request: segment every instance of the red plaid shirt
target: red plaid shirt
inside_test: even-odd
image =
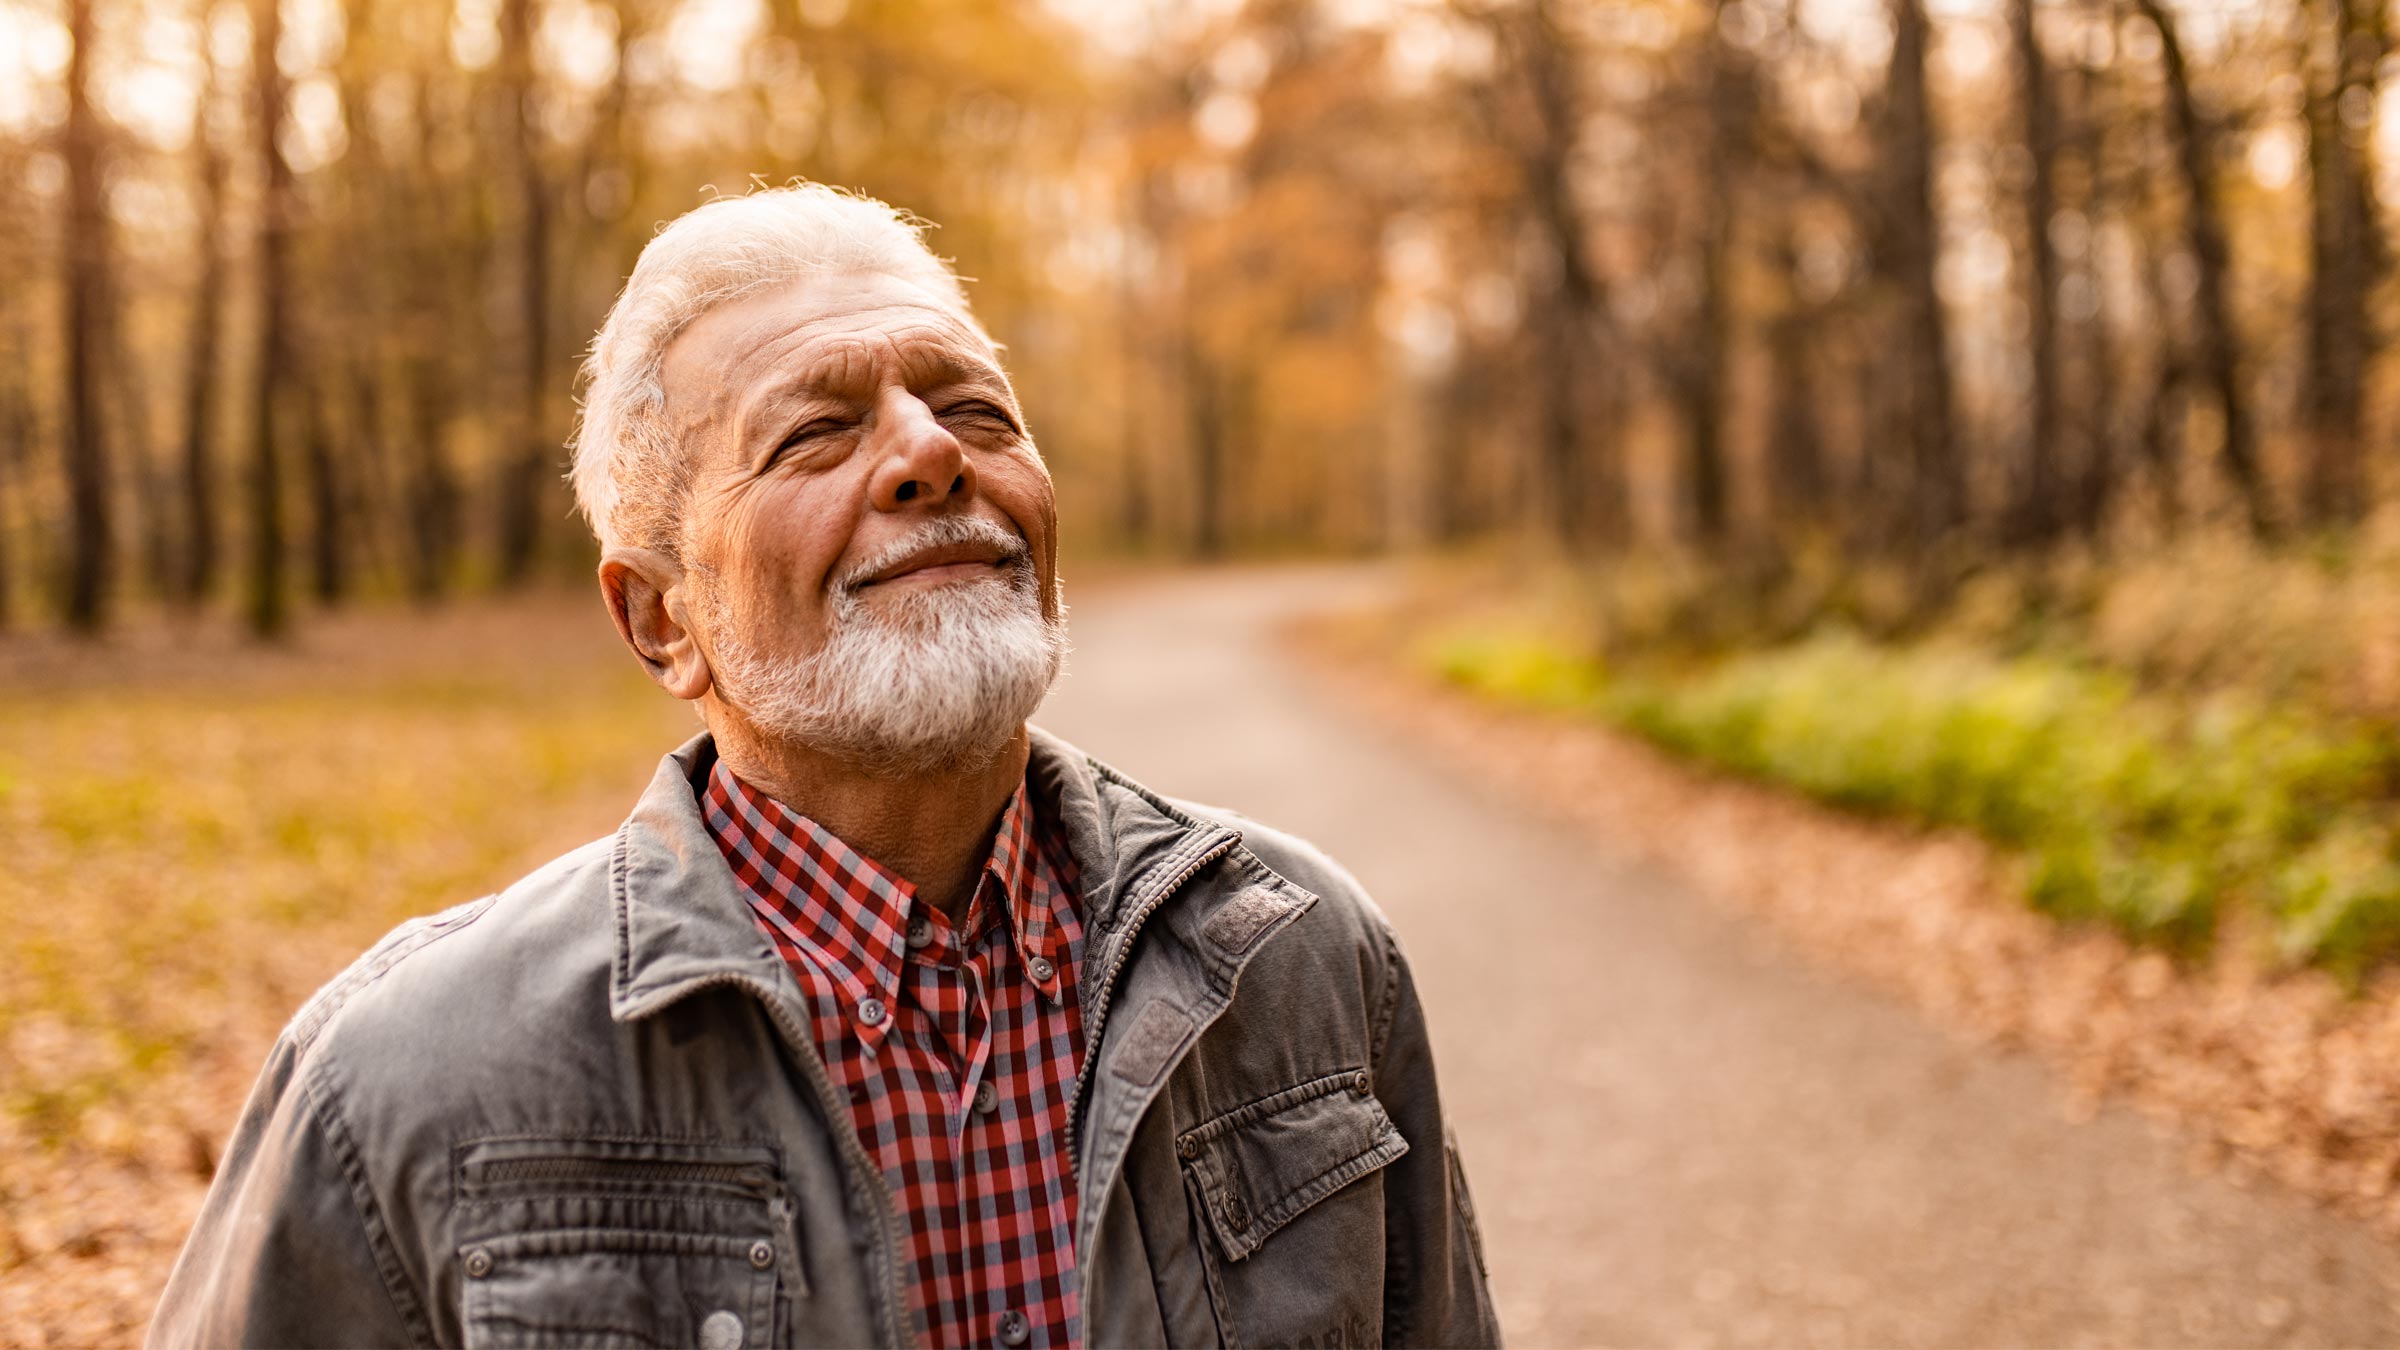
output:
[[[959,924],[915,900],[913,888],[815,823],[741,781],[719,761],[712,769],[701,802],[707,827],[749,896],[755,918],[794,973],[811,1009],[813,1036],[835,1086],[847,1090],[857,1132],[884,1175],[904,1227],[913,1264],[912,1303],[932,1345],[1065,1346],[1080,1339],[1079,1281],[1074,1249],[1077,1196],[1065,1131],[1084,1047],[1077,984],[1083,941],[1077,872],[1065,849],[1039,821],[1023,785],[1004,809],[985,870]]]

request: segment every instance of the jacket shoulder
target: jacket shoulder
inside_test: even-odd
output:
[[[1241,845],[1277,876],[1318,898],[1318,908],[1332,908],[1367,930],[1386,930],[1391,924],[1373,898],[1344,865],[1307,839],[1227,807],[1166,797],[1182,813],[1241,832]]]
[[[1295,1028],[1307,1028],[1302,1038],[1335,1053],[1336,1067],[1383,1066],[1408,975],[1405,955],[1389,918],[1353,874],[1310,840],[1224,807],[1176,800],[1176,809],[1238,831],[1252,863],[1316,898],[1280,937],[1258,949],[1240,980],[1249,1015],[1241,1022],[1281,1049],[1271,1059],[1289,1054]]]
[[[495,1001],[507,1001],[520,1014],[545,991],[539,982],[528,982],[527,954],[542,952],[542,965],[562,974],[575,965],[597,962],[596,974],[604,991],[609,957],[607,913],[614,835],[594,840],[548,862],[502,890],[399,925],[322,988],[295,1015],[284,1037],[303,1059],[328,1044],[423,1032],[430,1021],[452,1021],[498,1010]]]

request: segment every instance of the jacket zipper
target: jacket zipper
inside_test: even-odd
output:
[[[756,1165],[644,1159],[613,1159],[577,1156],[547,1156],[495,1160],[475,1166],[473,1175],[480,1184],[646,1181],[712,1185],[757,1192],[768,1188],[763,1172]]]
[[[837,1098],[813,1039],[794,1026],[767,987],[747,975],[723,973],[703,977],[684,987],[677,999],[708,987],[737,986],[754,996],[765,1008],[777,1028],[797,1053],[827,1116],[846,1162],[852,1167],[854,1175],[872,1179],[875,1184],[868,1188],[886,1267],[886,1306],[893,1321],[893,1344],[914,1344],[908,1312],[911,1300],[900,1280],[901,1249],[888,1189],[879,1170],[866,1152],[846,1105]]]
[[[1146,918],[1185,884],[1197,871],[1230,851],[1241,841],[1239,832],[1231,832],[1187,864],[1146,902],[1125,916],[1111,958],[1099,984],[1085,1036],[1086,1049],[1070,1099],[1066,1135],[1070,1161],[1077,1173],[1079,1211],[1087,1198],[1081,1196],[1081,1163],[1077,1123],[1118,974],[1129,959],[1134,939]]]

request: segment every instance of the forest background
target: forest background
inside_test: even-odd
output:
[[[1499,549],[1515,582],[1421,608],[1421,658],[1487,692],[1569,701],[1700,757],[1858,805],[1980,829],[2030,856],[2034,897],[2186,948],[2207,942],[2228,897],[2262,901],[2286,957],[2364,969],[2400,934],[2386,726],[2400,709],[2400,536],[2379,521],[2393,428],[2390,21],[2378,0],[1280,0],[1188,4],[978,0],[7,0],[0,33],[0,623],[97,632],[125,614],[233,616],[262,638],[352,601],[403,596],[425,604],[589,571],[560,479],[578,352],[656,224],[711,195],[802,175],[875,193],[930,218],[1008,354],[1086,554]]]
[[[316,934],[329,954],[484,877],[542,833],[496,804],[585,802],[660,734],[618,685],[544,730],[589,668],[547,656],[487,683],[346,637],[387,664],[369,685],[254,673],[251,657],[409,608],[468,616],[588,574],[593,553],[561,482],[579,352],[657,224],[714,195],[802,176],[873,193],[929,218],[1007,356],[1058,486],[1075,558],[1397,552],[1437,559],[1384,655],[1485,694],[1627,728],[1683,755],[1864,810],[1976,831],[2009,851],[2033,903],[2193,958],[2235,932],[2267,962],[2365,982],[2400,948],[2400,517],[2389,508],[2399,414],[2390,204],[2400,197],[2391,19],[2383,0],[0,0],[0,679],[0,820],[22,860],[0,891],[32,923],[0,946],[0,1038],[11,1132],[90,1143],[154,1075],[226,1042],[181,989],[135,988],[95,954],[125,947],[203,989],[239,985],[246,924],[290,932],[327,876],[356,882],[346,926]],[[116,673],[139,652],[205,651],[159,682]],[[389,789],[341,801],[339,766],[372,764]],[[108,916],[47,901],[116,884]],[[0,1222],[0,1268],[43,1246]]]
[[[475,596],[588,573],[591,548],[560,483],[579,351],[650,232],[707,196],[803,176],[877,193],[930,219],[1008,353],[1084,555],[1433,550],[1451,562],[1401,655],[1477,689],[1597,715],[1705,760],[1868,809],[1976,829],[2025,854],[2033,899],[2189,951],[2208,944],[2228,903],[2259,902],[2281,958],[2363,973],[2400,939],[2391,721],[2400,713],[2400,532],[2381,515],[2394,421],[2390,220],[2400,123],[2387,95],[2391,23],[2381,0],[1640,0],[1217,0],[1204,4],[978,0],[6,0],[0,40],[0,626],[101,633],[117,622],[238,625],[265,640],[345,604]]]

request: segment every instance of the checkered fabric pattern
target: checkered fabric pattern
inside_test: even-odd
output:
[[[719,761],[701,794],[706,825],[749,896],[755,917],[795,975],[811,1009],[814,1038],[837,1089],[847,1089],[858,1134],[885,1175],[913,1257],[912,1298],[917,1321],[932,1345],[1067,1346],[1080,1341],[1080,1293],[1074,1246],[1077,1194],[1065,1133],[1084,1046],[1077,983],[1084,940],[1076,866],[1020,786],[1004,811],[975,894],[958,924],[914,898],[913,888],[812,821],[744,783]]]

